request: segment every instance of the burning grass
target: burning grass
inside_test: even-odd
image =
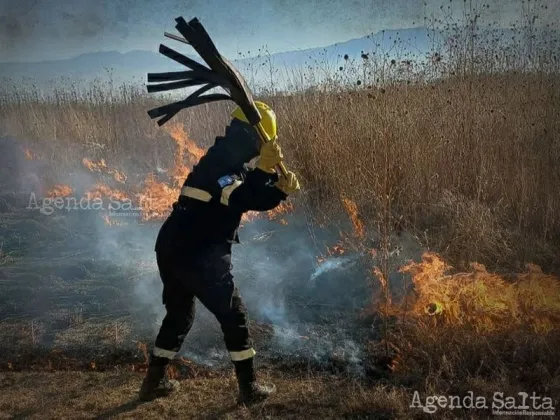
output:
[[[407,311],[410,315],[422,319],[427,315],[439,318],[438,322],[462,329],[468,328],[480,333],[499,331],[510,331],[528,327],[538,333],[549,334],[560,325],[560,279],[554,276],[544,274],[539,266],[529,265],[526,273],[516,275],[509,279],[498,274],[488,272],[483,265],[473,263],[471,272],[467,273],[447,274],[451,267],[442,260],[440,256],[432,253],[425,253],[420,263],[413,262],[401,268],[399,272],[411,274],[414,287],[414,296],[405,297],[404,302],[399,305],[400,312]],[[388,308],[389,312],[397,313],[393,308]]]
[[[82,161],[83,165],[89,170],[93,172],[107,173],[114,176],[115,181],[124,184],[126,181],[126,175],[118,170],[112,169],[108,169],[104,159],[97,162],[91,160],[87,158],[83,158]]]
[[[98,181],[87,189],[83,197],[73,197],[77,204],[82,200],[98,200],[97,209],[103,208],[102,201],[112,201],[115,209],[126,211],[138,210],[140,221],[164,220],[169,214],[173,204],[177,199],[180,188],[190,172],[191,168],[205,153],[206,149],[199,147],[187,134],[182,123],[172,123],[166,130],[175,143],[174,157],[172,167],[165,170],[160,170],[166,174],[162,175],[152,172],[148,173],[143,181],[131,182],[125,172],[109,167],[104,158],[96,161],[84,157],[82,161],[83,167],[98,177]],[[266,212],[267,217],[271,220],[276,220],[281,224],[286,224],[285,215],[294,211],[294,204],[290,202],[285,202],[273,210]],[[71,185],[56,184],[45,195],[50,198],[71,198],[74,191]],[[104,212],[101,216],[108,226],[122,225],[124,222],[116,220]],[[248,223],[263,216],[256,212],[249,212],[243,216],[243,222]],[[123,184],[122,189],[116,188],[107,183],[107,176],[111,177],[116,183]],[[36,155],[29,149],[24,149],[25,157],[29,159]]]
[[[61,198],[68,197],[72,195],[73,191],[71,187],[67,185],[56,185],[50,189],[47,193],[47,197],[52,198]]]
[[[363,239],[365,234],[364,225],[360,218],[358,216],[358,211],[357,206],[355,202],[347,198],[343,198],[342,201],[346,210],[350,217],[353,225],[355,235],[360,239]]]
[[[86,194],[89,199],[105,199],[120,200],[124,200],[128,199],[128,195],[125,192],[114,189],[104,184],[95,184]]]

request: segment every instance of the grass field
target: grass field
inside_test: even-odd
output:
[[[280,131],[287,162],[299,173],[306,188],[301,198],[318,216],[340,211],[341,195],[357,202],[361,217],[376,224],[385,219],[392,229],[406,229],[420,238],[426,247],[440,250],[454,263],[465,267],[469,261],[478,261],[496,267],[521,269],[525,262],[533,262],[549,268],[558,267],[558,257],[560,176],[557,164],[560,152],[557,140],[560,131],[558,74],[503,74],[446,80],[428,85],[398,85],[340,93],[309,93],[268,99],[282,123]],[[125,172],[149,173],[155,168],[172,166],[174,146],[167,132],[158,128],[145,114],[154,102],[149,98],[101,97],[91,104],[77,92],[69,92],[54,104],[16,97],[2,108],[2,126],[5,132],[25,141],[38,153],[57,157],[55,174],[77,169],[84,158],[103,159],[111,166]],[[200,107],[178,117],[190,138],[207,148],[215,136],[221,134],[227,121],[227,110],[223,105]]]
[[[149,97],[135,86],[112,87],[102,83],[86,88],[70,84],[48,97],[31,85],[17,85],[3,92],[0,113],[1,144],[0,219],[0,330],[5,339],[0,342],[0,417],[11,418],[303,418],[487,418],[490,410],[439,410],[432,415],[410,407],[415,390],[425,395],[481,395],[491,399],[494,391],[514,396],[521,391],[552,397],[557,408],[560,395],[560,279],[560,73],[557,60],[504,70],[501,61],[466,61],[467,55],[430,62],[441,76],[354,85],[331,84],[262,98],[276,110],[287,165],[300,176],[303,192],[279,213],[244,220],[243,243],[236,255],[236,276],[248,304],[264,376],[277,381],[281,393],[263,406],[248,410],[233,407],[234,382],[222,349],[219,328],[204,309],[185,345],[184,364],[173,370],[184,388],[180,396],[139,406],[133,399],[145,367],[144,350],[151,343],[161,313],[159,281],[152,252],[153,240],[185,174],[228,123],[231,106],[222,104],[202,106],[181,114],[163,130],[147,117],[146,111],[164,99]],[[40,196],[91,193],[105,198],[150,196],[149,220],[100,218],[98,212],[58,211],[53,216],[25,210],[31,191]]]
[[[2,377],[0,384],[3,395],[0,410],[10,413],[16,418],[48,418],[149,419],[172,418],[207,419],[299,419],[303,417],[317,419],[363,418],[390,419],[405,418],[409,410],[404,392],[397,390],[389,390],[378,387],[365,387],[357,383],[349,383],[334,377],[301,378],[297,380],[266,375],[267,379],[274,380],[284,391],[281,398],[275,398],[258,407],[238,409],[234,402],[236,380],[229,375],[216,378],[196,378],[180,382],[185,393],[163,401],[146,404],[139,403],[136,399],[137,386],[142,377],[138,374],[77,372],[70,374],[58,372],[54,373],[27,373],[9,374]],[[213,400],[211,406],[206,402]]]

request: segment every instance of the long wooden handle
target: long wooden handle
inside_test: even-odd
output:
[[[283,177],[287,179],[288,175],[288,171],[286,167],[283,162],[280,162],[276,167],[280,172]]]
[[[266,142],[272,141],[271,140],[268,136],[261,123],[260,122],[254,127],[256,128],[260,138],[263,143],[268,143]],[[284,163],[280,162],[279,164],[274,167],[278,170],[277,171],[285,178],[289,177],[288,176],[288,171]]]

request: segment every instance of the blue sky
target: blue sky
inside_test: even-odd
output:
[[[261,47],[265,46],[269,52],[287,51],[326,45],[362,36],[383,29],[406,28],[423,26],[425,16],[440,19],[460,19],[470,1],[456,0],[243,0],[235,1],[213,0],[0,0],[0,62],[15,61],[35,61],[66,58],[89,52],[116,50],[122,52],[138,49],[155,51],[163,39],[163,31],[174,31],[174,18],[182,14],[187,20],[195,16],[199,17],[224,54],[233,57],[239,52],[252,55]],[[479,23],[508,26],[518,21],[527,3],[520,0],[471,0],[474,6],[485,11]],[[558,26],[560,19],[560,0],[531,0],[540,15],[537,24]]]

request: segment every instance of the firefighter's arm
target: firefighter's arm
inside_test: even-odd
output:
[[[276,207],[291,194],[298,191],[300,188],[298,180],[293,172],[289,172],[287,176],[280,179],[274,168],[278,163],[282,161],[283,156],[280,147],[275,139],[265,144],[261,148],[259,158],[255,169],[247,172],[243,180],[237,180],[233,183],[222,188],[221,203],[227,205],[234,210],[242,212],[251,211],[267,211]]]
[[[244,179],[227,186],[222,189],[222,204],[226,205],[235,211],[241,212],[254,211],[268,211],[278,206],[281,202],[287,198],[288,194],[277,186],[279,176],[275,173],[268,173],[259,169],[255,169],[247,173]]]

